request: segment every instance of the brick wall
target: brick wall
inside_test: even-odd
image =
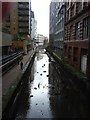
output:
[[[84,49],[88,50],[88,56],[87,71],[87,75],[90,76],[90,61],[89,63],[90,59],[90,17],[89,20],[89,39],[87,39],[83,40],[83,19],[90,15],[90,8],[88,9],[86,10],[88,11],[85,11],[79,15],[77,15],[73,20],[71,17],[72,21],[69,21],[71,22],[64,20],[66,21],[65,26],[65,39],[64,43],[65,47],[65,58],[67,58],[68,62],[75,67],[80,70],[81,62],[81,50]],[[75,34],[76,34],[75,27],[77,26],[75,26],[77,22],[80,22],[80,37],[77,41],[76,38],[76,37]],[[78,64],[75,64],[74,61],[74,49],[77,48],[78,50]],[[70,26],[73,26],[72,33],[72,39],[70,39],[70,33],[71,35],[70,30]],[[68,58],[68,54],[70,53],[68,53],[70,46],[71,48],[71,58]],[[76,9],[76,4],[74,4],[75,6],[74,8]],[[69,11],[70,13],[70,9],[69,7]],[[67,10],[65,13],[67,14]],[[76,14],[78,14],[77,12]],[[67,16],[66,14],[65,16]],[[89,47],[89,51],[88,49]],[[87,9],[87,6],[86,7]]]

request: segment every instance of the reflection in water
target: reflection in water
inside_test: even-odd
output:
[[[29,78],[27,75],[25,79],[24,77],[25,81],[23,83],[23,89],[22,89],[20,94],[18,98],[17,108],[16,109],[16,114],[15,112],[16,116],[16,120],[18,118],[19,119],[23,119],[24,117],[25,115],[26,117],[27,111],[28,110],[30,106],[30,102],[28,100],[30,95],[30,91],[31,92],[29,87],[30,81],[28,80]]]
[[[28,82],[24,84],[24,87],[20,96],[19,102],[16,115],[15,119],[22,118],[51,118],[53,117],[52,112],[50,108],[49,94],[48,91],[49,91],[48,76],[46,75],[50,74],[47,72],[49,72],[48,68],[49,62],[48,56],[45,54],[43,54],[39,52],[40,53],[37,53],[34,63],[34,64],[31,71],[29,76],[29,80],[25,78],[25,82],[26,81]],[[24,101],[24,105],[23,103]]]
[[[61,76],[58,76],[57,71],[54,69],[53,64],[56,64],[54,63],[50,63],[49,66],[49,85],[50,83],[52,87],[51,87],[49,91],[50,91],[50,101],[51,109],[53,113],[54,117],[61,118],[87,118],[88,116],[88,100],[81,92],[76,89],[75,90],[75,86],[70,86],[72,85],[68,83],[66,86],[66,83],[63,83],[63,80],[60,80],[60,77],[61,77],[61,78],[65,80],[69,79],[64,77],[62,72],[60,71],[62,74],[62,75],[62,76]],[[63,77],[63,78],[62,77],[63,76]]]
[[[43,53],[42,55],[39,51],[37,54],[37,61],[40,61],[38,60],[43,59]]]
[[[38,52],[35,58],[35,60],[32,69],[28,71],[29,76],[28,74],[24,79],[23,88],[19,97],[17,106],[15,119],[24,118],[22,119],[29,118],[46,118],[71,117],[86,117],[87,115],[87,103],[86,98],[85,98],[76,90],[72,87],[68,86],[65,86],[60,79],[60,75],[59,77],[58,74],[54,66],[55,63],[49,61],[49,59],[47,55],[42,52]]]

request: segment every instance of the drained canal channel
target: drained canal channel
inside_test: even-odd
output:
[[[87,118],[88,116],[88,102],[87,97],[84,96],[82,92],[81,92],[73,85],[64,81],[63,79],[67,80],[69,78],[67,78],[62,74],[61,77],[58,73],[57,69],[55,68],[55,64],[56,64],[53,58],[49,58],[47,54],[42,50],[37,53],[36,54],[34,61],[34,62],[31,69],[28,69],[27,74],[23,79],[22,86],[23,86],[19,93],[15,110],[13,117],[13,119],[18,120],[23,120],[27,118],[68,118]],[[61,71],[59,72],[62,73]]]

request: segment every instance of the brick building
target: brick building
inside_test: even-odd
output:
[[[26,35],[29,34],[29,2],[12,2],[12,6],[14,7],[11,7],[10,14],[7,16],[6,21],[4,24],[5,24],[4,27],[6,27],[8,30],[8,32],[14,35],[18,35],[18,34],[22,35]]]
[[[65,58],[67,59],[68,63],[70,63],[72,65],[77,69],[81,71],[86,74],[90,77],[90,2],[68,2],[66,3],[65,12],[65,39],[64,43],[65,51]]]
[[[25,47],[27,44],[26,45],[27,37],[28,33],[29,35],[29,8],[30,10],[29,6],[29,2],[12,2],[11,5],[10,9],[10,13],[7,17],[4,23],[3,24],[3,32],[7,33],[13,36],[12,42],[12,46],[9,46],[6,48],[4,45],[3,50],[8,51],[8,47],[12,47],[13,46],[14,48],[12,49],[16,49],[15,48],[19,50],[26,49]]]

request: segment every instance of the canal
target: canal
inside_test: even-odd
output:
[[[28,74],[25,79],[24,77],[23,87],[19,96],[15,112],[15,120],[21,119],[32,118],[61,118],[80,118],[87,117],[88,112],[87,106],[88,108],[87,98],[85,98],[85,96],[73,87],[69,85],[68,84],[65,88],[64,83],[63,84],[62,81],[55,68],[54,62],[52,59],[52,62],[44,51],[39,51],[36,55],[33,65],[31,69],[32,70],[28,70]]]

